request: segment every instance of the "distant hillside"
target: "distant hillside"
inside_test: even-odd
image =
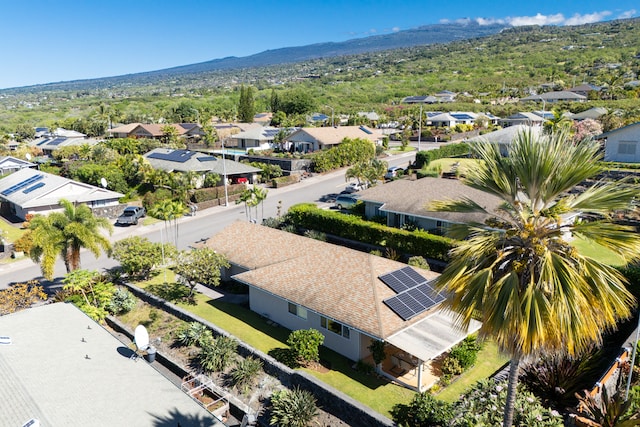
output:
[[[339,42],[328,42],[304,46],[275,49],[244,57],[230,57],[155,71],[94,79],[68,81],[1,90],[0,92],[20,93],[25,92],[36,92],[42,90],[75,90],[79,91],[124,84],[135,86],[139,84],[146,84],[155,79],[164,79],[187,74],[196,74],[209,72],[260,67],[297,62],[320,58],[327,58],[385,50],[433,44],[440,44],[460,40],[477,38],[498,33],[506,27],[502,25],[482,25],[472,22],[467,24],[434,24],[384,35],[379,35]]]

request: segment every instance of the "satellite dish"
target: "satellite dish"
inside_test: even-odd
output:
[[[107,184],[108,185],[107,181],[103,176],[101,179],[101,186],[102,184],[103,188],[107,188]]]
[[[30,161],[32,157],[31,154],[27,153],[26,152],[25,157],[28,161]]]
[[[148,333],[146,329],[143,325],[138,325],[134,332],[134,342],[136,346],[139,350],[146,350],[149,346],[149,337]]]

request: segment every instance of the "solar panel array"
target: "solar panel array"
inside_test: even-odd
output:
[[[367,127],[362,126],[358,127],[364,132],[368,134],[372,134],[373,132],[366,128]]]
[[[34,183],[44,178],[44,175],[40,174],[37,174],[25,180],[6,189],[1,192],[2,195],[5,196],[9,195],[26,187],[33,183]]]
[[[452,113],[451,116],[459,120],[471,120],[474,118],[468,114],[464,113]]]
[[[411,267],[405,267],[401,269],[378,277],[397,294],[395,296],[385,299],[383,302],[399,316],[406,321],[440,303],[445,299],[444,295],[436,291],[430,283]]]
[[[37,146],[40,146],[45,144],[49,142],[51,140],[49,139],[44,139],[44,140],[38,143],[37,142]]]
[[[266,129],[262,132],[265,137],[272,137],[277,135],[280,131],[280,129]]]
[[[212,161],[216,161],[219,159],[215,156],[201,156],[203,157],[198,157],[197,160],[201,162]]]
[[[45,184],[44,182],[40,182],[33,185],[23,190],[23,194],[27,194],[35,190],[44,186],[45,186]]]
[[[56,146],[66,141],[68,139],[63,137],[59,137],[47,143],[49,144],[46,145]]]
[[[147,157],[150,158],[174,162],[183,163],[191,159],[192,156],[197,153],[187,150],[175,150],[168,153],[158,152],[152,153]]]

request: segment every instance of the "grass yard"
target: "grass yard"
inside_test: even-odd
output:
[[[459,163],[458,170],[460,173],[464,175],[468,169],[474,168],[478,164],[478,160],[474,159],[464,158],[444,158],[438,159],[430,162],[426,169],[436,169],[441,168],[442,172],[450,172],[455,162]]]
[[[20,227],[16,227],[8,223],[4,219],[0,219],[0,231],[5,238],[9,242],[14,242],[22,236],[26,231]]]
[[[460,396],[463,393],[479,380],[487,378],[501,368],[504,364],[508,362],[509,358],[499,352],[496,344],[491,341],[486,341],[483,346],[482,350],[479,352],[476,364],[472,367],[456,380],[436,395],[438,399],[449,402],[455,402]]]

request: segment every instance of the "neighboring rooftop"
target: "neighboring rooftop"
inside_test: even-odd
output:
[[[143,359],[133,360],[129,357],[132,351],[113,336],[109,332],[70,303],[56,303],[29,309],[0,317],[0,331],[11,338],[11,344],[0,344],[0,399],[3,403],[0,426],[22,426],[31,419],[38,419],[41,426],[92,427],[129,426],[144,427],[177,425],[184,426],[224,426],[214,416],[181,390]]]

